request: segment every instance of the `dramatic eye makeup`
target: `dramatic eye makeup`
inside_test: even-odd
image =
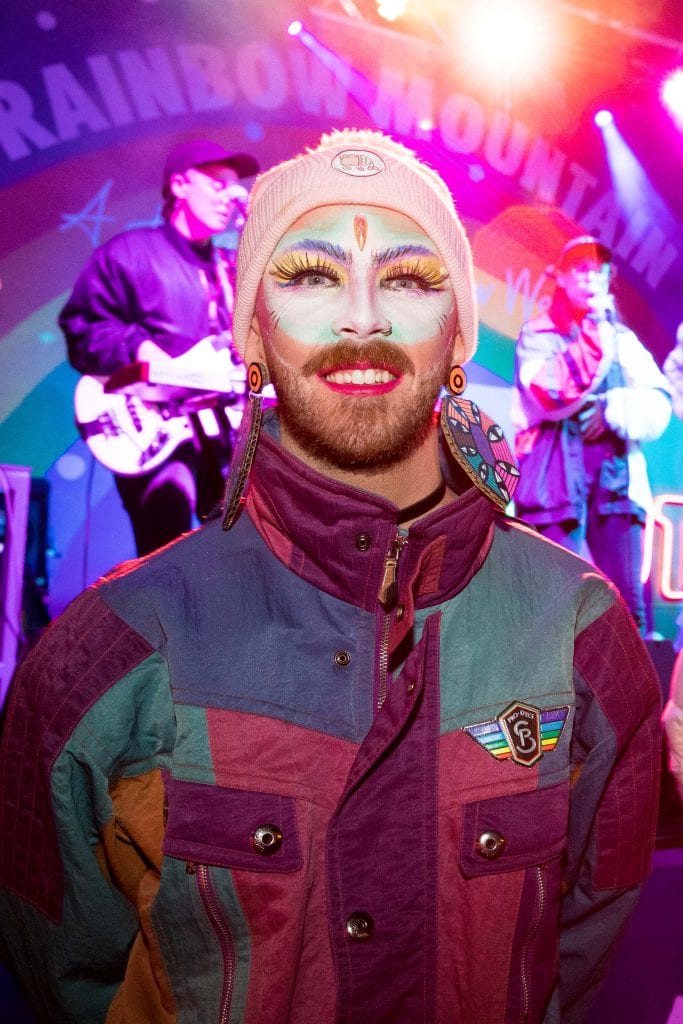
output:
[[[448,273],[437,253],[433,250],[423,245],[406,244],[388,248],[382,251],[373,253],[373,264],[380,272],[380,286],[391,291],[420,292],[418,293],[442,291],[448,279]]]
[[[342,279],[340,271],[322,253],[314,253],[294,251],[290,251],[272,261],[269,273],[280,287],[322,285],[330,288],[340,283]]]
[[[407,260],[391,266],[384,271],[381,278],[381,287],[395,291],[416,291],[423,292],[443,290],[443,286],[448,279],[448,273],[438,259],[420,257],[413,259]]]
[[[328,288],[345,286],[355,262],[351,252],[333,242],[321,239],[306,239],[292,245],[273,257],[269,269],[269,274],[279,288]],[[388,247],[372,253],[367,260],[368,267],[376,276],[376,284],[385,291],[417,295],[443,291],[447,288],[448,274],[438,254],[423,244],[409,244]],[[361,229],[366,218],[357,215],[354,220],[354,230],[359,249],[364,238]]]

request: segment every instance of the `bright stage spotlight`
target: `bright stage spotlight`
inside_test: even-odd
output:
[[[295,20],[290,23],[287,30],[290,36],[296,36],[300,34],[302,30],[303,26],[301,21]]]
[[[378,13],[381,17],[388,21],[393,21],[405,14],[408,4],[408,0],[376,0]]]
[[[594,122],[596,126],[602,129],[613,123],[614,118],[612,112],[606,109],[601,109],[594,115]]]
[[[538,0],[518,0],[513,4],[506,0],[480,0],[464,7],[455,24],[455,43],[458,49],[458,56],[476,77],[493,85],[513,88],[525,84],[531,86],[540,75],[548,72],[550,57],[554,48],[553,29],[547,6]]]
[[[665,107],[669,112],[679,127],[683,128],[683,68],[679,68],[669,74],[663,83],[660,92],[661,99]]]

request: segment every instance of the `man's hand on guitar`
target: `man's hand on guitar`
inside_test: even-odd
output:
[[[205,337],[181,356],[173,358],[148,339],[138,347],[137,361],[105,379],[84,375],[78,383],[74,398],[77,427],[97,460],[118,474],[133,476],[155,469],[164,462],[181,443],[194,437],[193,416],[206,414],[213,423],[201,422],[205,433],[212,435],[220,433],[220,422],[215,416],[227,417],[232,429],[236,429],[241,415],[242,399],[246,392],[246,369],[241,361],[237,364],[233,361],[229,332]]]

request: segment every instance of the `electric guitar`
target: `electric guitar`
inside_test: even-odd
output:
[[[207,436],[218,435],[221,429],[221,418],[226,417],[230,428],[237,429],[241,417],[246,386],[246,367],[234,363],[223,336],[203,338],[181,357],[171,357],[151,341],[143,342],[138,351],[138,360],[107,377],[84,375],[79,380],[74,393],[75,420],[79,431],[95,458],[107,468],[120,475],[137,476],[155,469],[165,461],[182,442],[194,439],[199,428]]]

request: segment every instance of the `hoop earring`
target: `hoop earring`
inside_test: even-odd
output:
[[[233,526],[246,501],[250,472],[257,446],[262,418],[263,388],[268,381],[267,369],[263,363],[251,362],[247,370],[248,400],[241,421],[235,446],[235,450],[227,480],[225,494],[225,511],[221,527],[227,531]]]
[[[450,370],[447,385],[448,391],[453,395],[457,397],[463,394],[467,384],[467,377],[465,371],[462,366],[455,364]]]

